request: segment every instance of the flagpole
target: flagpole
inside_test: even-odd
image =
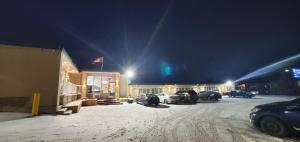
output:
[[[101,68],[100,72],[102,72],[102,70],[104,62],[102,60]]]
[[[102,64],[101,63],[100,74],[100,94],[101,96],[101,91],[103,91],[102,82],[102,75],[103,61],[103,57],[98,57],[94,60],[93,60],[92,64],[96,64],[101,62]],[[96,74],[93,79],[93,84],[92,89],[93,91],[94,81],[95,83]],[[96,72],[97,70],[97,65],[96,67]]]
[[[101,91],[99,91],[103,93],[102,80],[102,73],[103,63],[103,59],[102,62],[100,70],[100,77],[101,87]]]

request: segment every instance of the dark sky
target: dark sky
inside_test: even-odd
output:
[[[140,83],[205,83],[222,82],[228,79],[236,79],[254,70],[287,57],[300,53],[300,3],[295,0],[272,0],[268,1],[262,0],[237,1],[223,0],[216,1],[212,0],[172,0],[102,0],[92,1],[84,0],[80,1],[72,0],[38,0],[34,1],[26,0],[1,0],[0,5],[0,42],[7,44],[16,44],[50,48],[64,47],[80,69],[99,69],[96,65],[91,65],[91,61],[98,56],[104,56],[104,70],[111,70],[123,72],[127,67],[135,68],[137,75],[133,82]]]

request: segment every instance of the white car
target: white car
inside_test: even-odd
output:
[[[161,103],[166,103],[164,104],[173,103],[178,103],[179,99],[179,96],[175,94],[168,94],[163,93],[159,94],[155,94],[159,97]]]

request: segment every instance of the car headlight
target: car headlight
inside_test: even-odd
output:
[[[263,109],[261,108],[254,108],[250,110],[252,111],[250,112],[257,112]]]

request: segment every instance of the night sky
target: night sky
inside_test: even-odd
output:
[[[213,83],[222,82],[228,79],[236,79],[259,68],[280,60],[300,53],[300,4],[298,0],[251,0],[247,1],[239,0],[235,1],[225,0],[216,1],[212,0],[205,1],[201,0],[116,0],[81,1],[69,0],[38,0],[34,1],[26,0],[1,0],[0,5],[0,43],[50,48],[64,47],[80,70],[94,70],[99,69],[99,65],[91,65],[92,60],[98,56],[104,56],[104,70],[124,72],[128,68],[134,68],[137,74],[133,81],[137,83]]]

